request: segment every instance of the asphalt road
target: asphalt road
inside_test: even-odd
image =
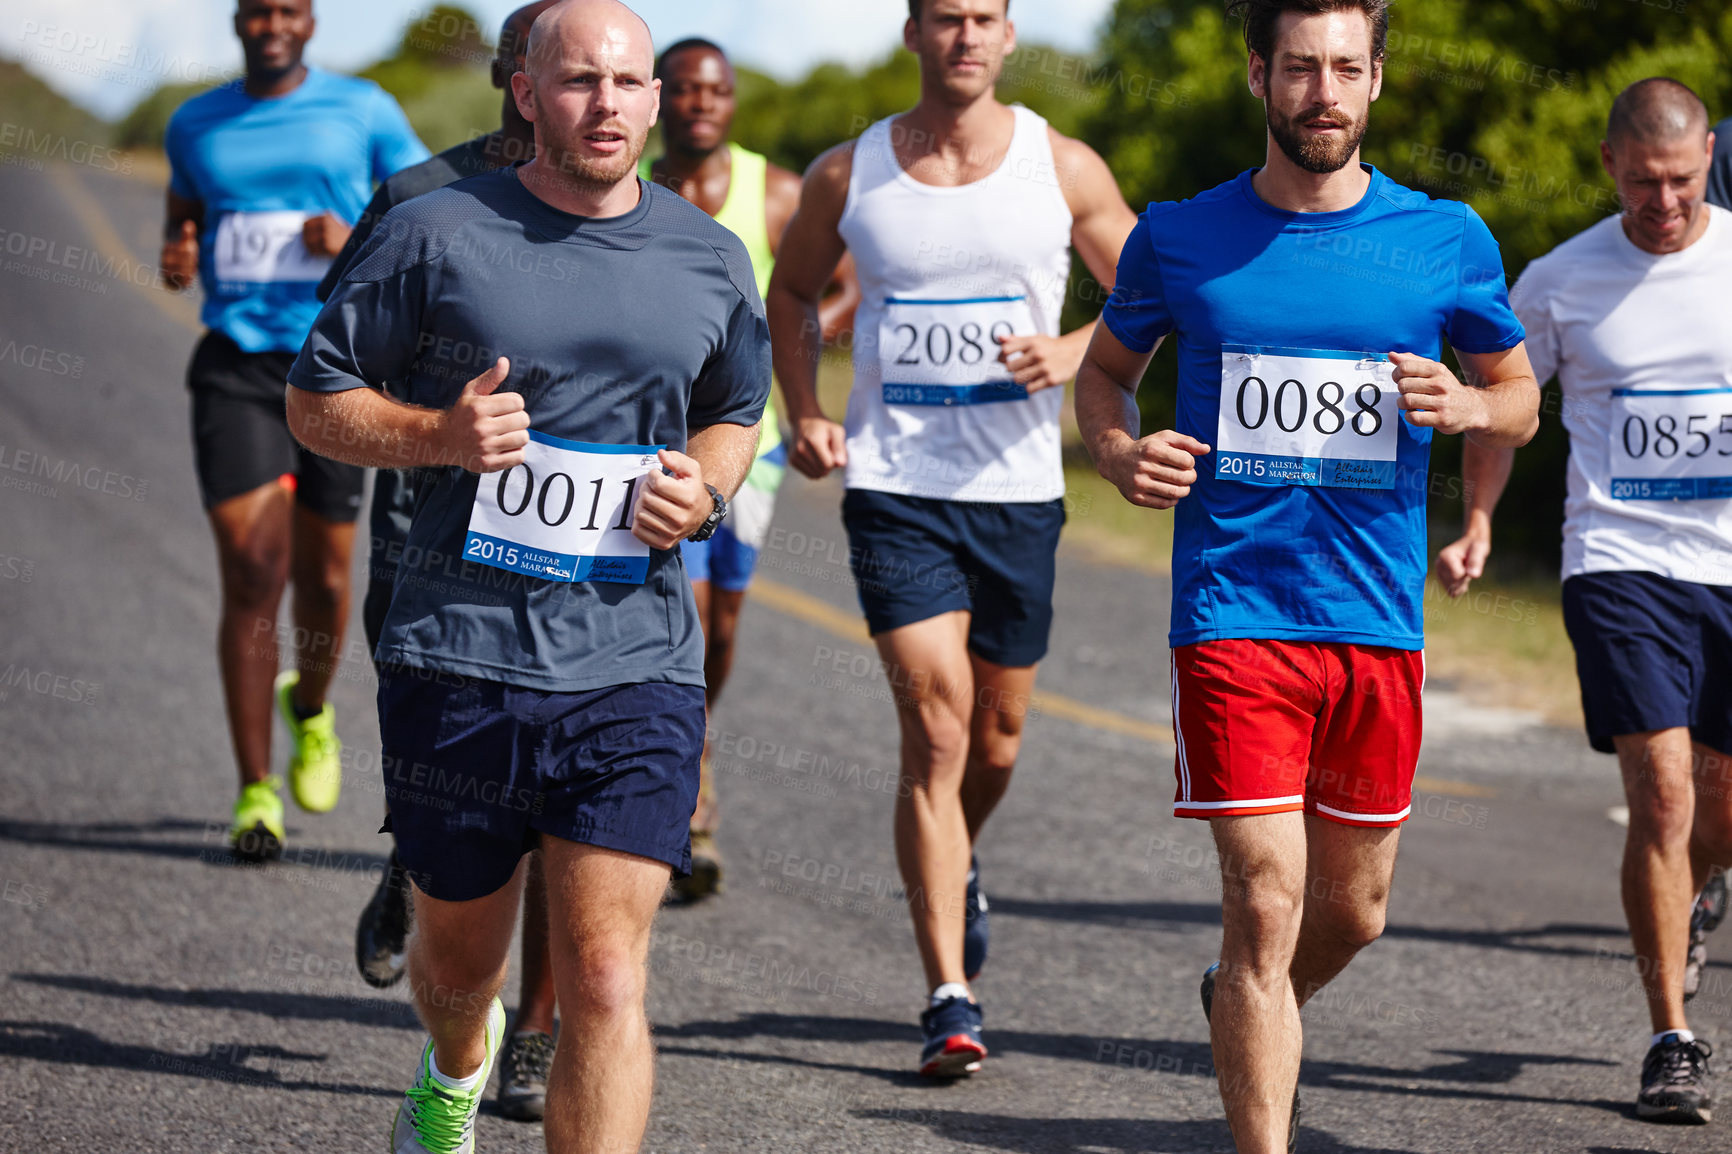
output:
[[[192,474],[183,371],[197,328],[190,305],[148,287],[161,189],[93,169],[0,167],[0,1143],[0,1149],[37,1151],[379,1151],[422,1038],[403,995],[371,991],[352,971],[352,926],[382,859],[372,673],[355,643],[334,692],[349,774],[337,813],[290,816],[290,860],[263,871],[228,866],[222,838],[234,786],[213,651],[218,584]],[[1063,554],[1054,645],[1017,780],[980,847],[995,942],[980,992],[992,1055],[983,1074],[956,1086],[925,1086],[914,1076],[921,977],[893,877],[889,822],[896,726],[855,621],[834,487],[789,481],[730,691],[718,711],[729,891],[721,900],[662,913],[654,941],[650,1005],[661,1055],[649,1151],[1168,1152],[1229,1150],[1195,989],[1218,944],[1218,894],[1203,825],[1172,819],[1164,582]],[[1631,1105],[1646,1032],[1618,902],[1615,770],[1576,734],[1536,728],[1477,732],[1475,714],[1456,711],[1428,740],[1386,935],[1307,1011],[1304,1151],[1725,1151],[1725,1128],[1661,1129],[1635,1121]],[[1719,961],[1694,1007],[1699,1032],[1722,1040],[1732,1022],[1732,966]],[[481,1151],[540,1150],[541,1130],[487,1115],[479,1130]]]

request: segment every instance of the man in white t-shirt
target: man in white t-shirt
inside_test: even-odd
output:
[[[1724,869],[1732,863],[1732,482],[1732,214],[1707,202],[1705,194],[1714,141],[1706,108],[1689,87],[1656,77],[1631,86],[1614,101],[1601,157],[1625,208],[1530,264],[1511,294],[1539,381],[1558,375],[1564,424],[1571,438],[1563,562],[1565,621],[1577,653],[1586,725],[1593,748],[1618,755],[1631,814],[1622,874],[1624,905],[1655,1031],[1643,1069],[1637,1115],[1659,1121],[1708,1122],[1711,1108],[1706,1060],[1711,1050],[1688,1030],[1683,1009],[1706,957],[1702,940],[1724,912]],[[1464,447],[1467,534],[1439,554],[1439,579],[1458,597],[1482,571],[1490,546],[1491,514],[1509,476],[1513,453],[1469,444]]]

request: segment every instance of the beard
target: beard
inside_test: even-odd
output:
[[[1266,119],[1269,131],[1285,155],[1294,163],[1309,173],[1323,175],[1333,173],[1345,167],[1360,146],[1368,125],[1368,117],[1357,121],[1338,109],[1311,108],[1293,118],[1284,118],[1271,107],[1266,107]],[[1306,136],[1300,125],[1315,118],[1327,120],[1347,130],[1340,138]]]
[[[635,179],[641,157],[647,145],[649,127],[646,123],[640,131],[634,132],[630,125],[622,122],[611,122],[600,127],[623,136],[627,145],[619,154],[609,157],[584,156],[579,150],[584,144],[583,137],[592,130],[587,128],[559,138],[545,140],[548,167],[559,181],[567,182],[588,192],[606,191],[628,179]]]

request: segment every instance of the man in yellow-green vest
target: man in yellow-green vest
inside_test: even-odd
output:
[[[646,155],[640,168],[643,178],[668,187],[707,212],[744,242],[753,263],[760,295],[766,291],[783,232],[799,204],[801,177],[729,140],[736,107],[734,70],[722,48],[704,39],[686,39],[669,46],[657,62],[655,76],[662,81],[660,118],[665,154],[652,162]],[[773,399],[764,416],[757,460],[716,534],[705,543],[682,543],[682,554],[695,593],[706,640],[707,700],[713,709],[731,667],[740,612],[760,553],[768,536],[776,493],[785,469],[786,452]],[[714,838],[718,811],[713,769],[706,753],[698,803],[692,822],[692,876],[674,885],[682,897],[694,901],[719,890],[722,869]],[[859,293],[852,276],[845,270],[838,289],[825,302],[820,315],[826,341],[849,326]]]

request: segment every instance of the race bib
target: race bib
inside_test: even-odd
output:
[[[480,478],[463,552],[466,559],[550,581],[570,582],[593,581],[641,584],[647,579],[649,547],[631,533],[635,498],[644,477],[658,467],[658,446],[611,446],[567,441],[531,430],[523,464]]]
[[[313,214],[295,211],[229,212],[219,220],[216,231],[214,261],[217,281],[227,283],[264,283],[320,281],[331,264],[331,258],[315,257],[307,249],[302,238],[303,225]]]
[[[1262,485],[1390,489],[1395,481],[1400,415],[1392,364],[1382,355],[1302,349],[1224,345],[1217,439],[1215,449],[1216,478]]]
[[[1000,356],[999,338],[1012,335],[1026,336],[1038,333],[1026,296],[944,300],[887,298],[879,332],[884,402],[891,405],[967,405],[1027,400],[1027,390],[1013,380],[1010,370],[996,359]]]
[[[1668,390],[1613,390],[1610,435],[1610,492],[1613,499],[1661,501],[1718,499],[1732,497],[1732,388],[1704,388]]]

